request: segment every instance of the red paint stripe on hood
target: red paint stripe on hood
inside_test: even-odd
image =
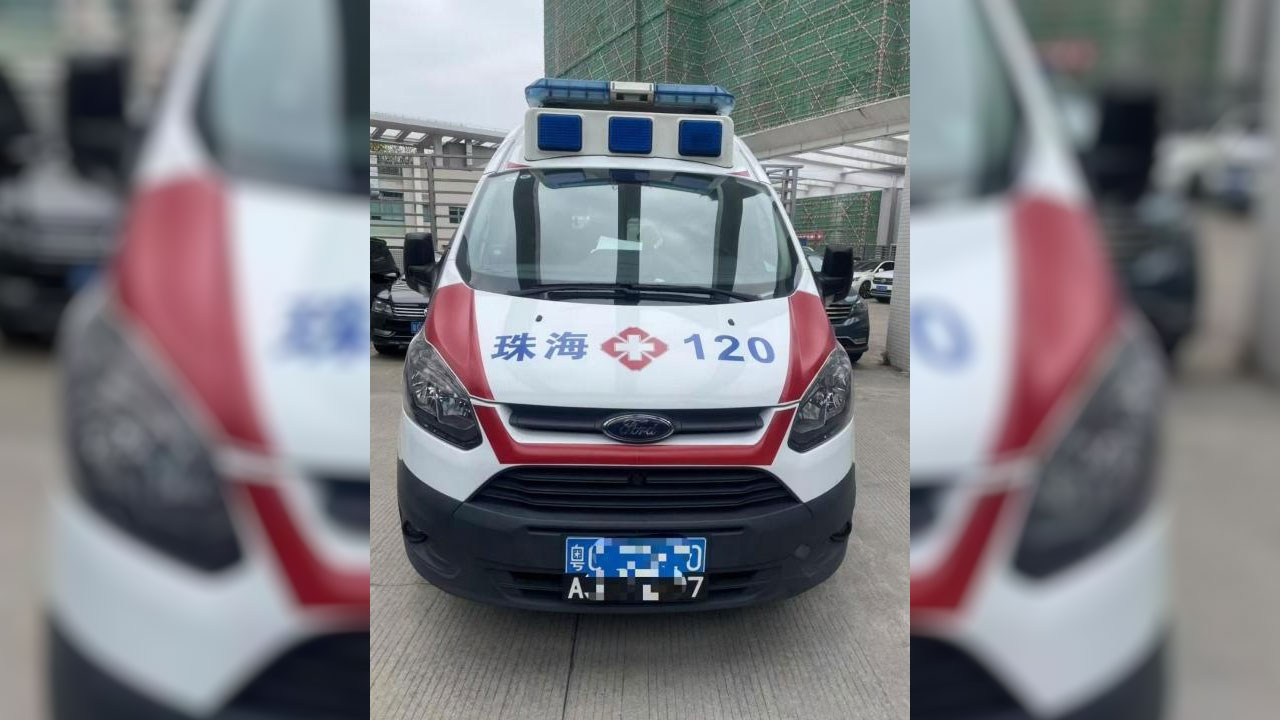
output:
[[[221,185],[212,178],[194,177],[176,180],[138,193],[131,205],[115,267],[116,289],[123,305],[175,367],[178,376],[191,388],[227,436],[253,448],[264,449],[268,444],[254,401],[254,395],[237,327],[235,282],[232,266],[227,203]]]
[[[425,330],[426,338],[437,351],[472,396],[485,399],[493,399],[484,370],[475,314],[474,291],[462,282],[439,288],[431,295]]]
[[[1016,297],[1013,377],[1006,417],[995,448],[997,456],[1022,451],[1031,443],[1047,417],[1093,362],[1117,326],[1120,302],[1113,270],[1091,210],[1072,207],[1051,199],[1032,197],[1015,200],[1013,212]]]
[[[779,401],[783,403],[798,401],[837,345],[832,327],[827,317],[822,299],[815,295],[805,292],[794,292],[789,299],[790,325],[790,352],[788,372]]]

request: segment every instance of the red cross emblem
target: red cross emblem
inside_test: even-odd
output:
[[[668,347],[664,342],[637,327],[630,327],[621,331],[603,343],[602,349],[632,371],[641,370],[667,351]]]

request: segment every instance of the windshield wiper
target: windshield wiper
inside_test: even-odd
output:
[[[539,296],[548,297],[593,297],[600,296],[639,299],[645,297],[678,295],[683,296],[699,296],[708,301],[719,299],[725,299],[735,301],[752,301],[761,299],[754,295],[696,285],[583,283],[551,283],[537,285],[509,293],[513,295],[523,297]]]
[[[628,284],[623,287],[641,292],[653,292],[690,295],[702,295],[710,297],[743,301],[753,301],[762,299],[755,295],[705,286],[691,285],[647,284]]]

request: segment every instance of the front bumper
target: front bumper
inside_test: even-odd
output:
[[[47,634],[50,717],[54,720],[217,720],[263,720],[267,718],[356,718],[368,716],[367,653],[368,633],[357,633],[323,636],[287,652],[262,671],[228,705],[208,713],[192,714],[158,701],[106,672],[80,651],[54,623],[48,623]]]
[[[1047,716],[1031,714],[973,658],[952,646],[932,640],[912,637],[911,717],[926,720],[1034,720]],[[1158,720],[1163,717],[1166,698],[1168,639],[1164,634],[1150,652],[1116,682],[1075,709],[1053,717],[1057,720]]]
[[[730,515],[718,513],[701,517],[685,513],[678,516],[581,513],[570,515],[513,509],[500,512],[453,499],[429,487],[401,462],[398,467],[398,497],[407,554],[412,565],[425,579],[445,591],[468,599],[523,609],[580,612],[633,613],[709,610],[752,605],[788,598],[817,585],[835,572],[844,558],[855,500],[854,468],[831,489],[808,502],[756,515],[749,510]],[[565,538],[571,535],[621,536],[706,536],[708,544],[707,596],[701,601],[667,604],[593,604],[563,600],[561,587]]]
[[[393,348],[406,349],[416,332],[415,325],[420,328],[425,318],[414,320],[408,318],[380,313],[371,313],[371,341],[376,346]]]
[[[52,504],[47,616],[64,645],[62,657],[51,655],[53,666],[48,681],[56,718],[241,717],[340,717],[353,706],[324,692],[327,687],[343,688],[346,693],[367,691],[367,626],[336,612],[320,615],[301,609],[275,558],[253,545],[236,566],[214,573],[199,572],[164,556],[100,516],[75,493],[64,493]],[[368,717],[368,704],[344,716]],[[329,712],[311,713],[318,699]],[[257,713],[235,714],[238,708],[256,709]],[[115,716],[98,708],[121,709]]]
[[[878,298],[890,298],[892,294],[892,286],[887,286],[887,290],[878,290],[876,285],[872,284],[869,293],[871,297]]]
[[[92,275],[99,265],[95,262],[73,263],[37,260],[6,252],[0,254],[0,327],[7,331],[46,338],[53,338],[62,314],[74,294]]]
[[[837,342],[848,352],[852,354],[861,354],[867,350],[869,339],[869,326],[865,309],[864,309],[860,320],[855,323],[844,323],[832,326]]]

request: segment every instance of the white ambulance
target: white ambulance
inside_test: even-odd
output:
[[[59,335],[68,483],[53,505],[49,558],[49,708],[51,718],[327,718],[368,716],[368,357],[367,198],[368,6],[359,0],[206,0],[196,10],[136,167],[117,259],[69,308]]]
[[[1056,718],[1149,720],[1163,713],[1165,641],[1171,624],[1166,584],[1167,512],[1157,482],[1156,443],[1164,377],[1163,358],[1151,331],[1119,289],[1095,216],[1093,201],[1013,2],[987,1],[912,3],[912,109],[911,706],[913,718]]]
[[[410,345],[404,367],[405,394],[399,441],[398,493],[405,547],[412,565],[434,585],[465,598],[530,609],[609,612],[687,610],[742,606],[791,596],[824,581],[841,563],[852,528],[854,469],[851,363],[833,336],[822,299],[847,296],[852,276],[852,254],[830,252],[821,278],[814,275],[767,175],[732,129],[732,97],[720,87],[543,79],[528,86],[525,123],[506,138],[487,167],[455,241],[439,265],[424,238],[406,244],[408,278],[433,292],[426,324]]]

